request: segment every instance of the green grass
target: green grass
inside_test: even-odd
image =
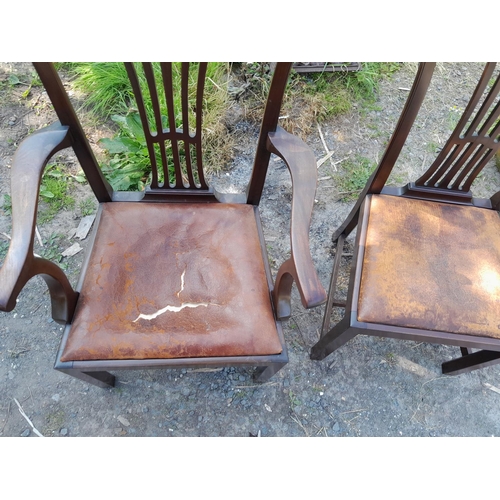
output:
[[[96,209],[96,206],[95,199],[90,198],[86,198],[82,200],[81,200],[79,204],[79,206],[80,212],[82,217],[88,216],[94,213]]]
[[[337,188],[341,197],[341,201],[350,201],[356,199],[361,191],[363,190],[370,176],[377,166],[376,162],[364,157],[358,155],[353,159],[347,160],[342,163],[342,174],[338,177]]]
[[[12,200],[10,195],[6,194],[5,193],[4,198],[2,208],[5,214],[7,215],[11,215],[12,213]]]
[[[75,205],[75,201],[71,194],[72,182],[85,182],[83,176],[78,175],[76,176],[69,174],[66,167],[60,164],[51,164],[46,167],[42,177],[40,192],[41,200],[46,203],[40,210],[38,217],[39,223],[44,223],[52,220],[56,213],[62,209],[73,209]]]
[[[68,268],[68,264],[63,258],[62,253],[68,245],[67,244],[67,238],[65,235],[58,233],[52,233],[47,239],[44,243],[44,247],[38,250],[42,257],[53,262],[57,262],[62,269],[66,271]]]
[[[316,121],[320,122],[350,111],[356,103],[361,109],[376,109],[376,100],[379,84],[382,79],[389,77],[400,68],[400,63],[362,63],[362,70],[354,72],[331,72],[304,74],[292,73],[285,95],[282,114],[289,116],[289,120],[282,122],[288,130],[299,135],[304,139],[311,133]]]

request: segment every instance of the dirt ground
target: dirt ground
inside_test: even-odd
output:
[[[265,385],[252,382],[252,368],[129,371],[117,372],[117,383],[114,389],[100,389],[58,372],[52,369],[63,329],[50,319],[50,303],[44,282],[36,277],[27,284],[13,313],[0,313],[0,436],[37,437],[34,428],[44,436],[291,436],[496,436],[500,434],[500,365],[454,377],[441,375],[441,363],[459,355],[459,348],[359,336],[321,362],[309,360],[309,350],[318,338],[324,307],[304,311],[294,290],[292,318],[283,325],[291,361]],[[376,162],[381,156],[403,106],[417,66],[407,64],[382,84],[374,109],[357,106],[351,112],[321,124],[321,135],[333,156],[319,168],[319,180],[310,234],[312,255],[322,283],[327,288],[332,263],[331,235],[349,212],[353,202],[342,201],[337,182],[345,162],[359,155]],[[475,63],[439,64],[424,105],[401,156],[393,179],[396,184],[405,184],[430,164],[437,148],[443,144],[478,75],[480,65]],[[37,87],[25,95],[31,67],[25,63],[0,63],[0,83],[15,74],[19,81],[0,100],[0,200],[10,192],[10,164],[18,143],[29,133],[54,120],[46,95]],[[262,220],[273,272],[289,254],[288,228],[291,182],[285,165],[273,157],[261,206]],[[52,221],[38,226],[45,247],[35,244],[35,252],[50,251],[56,256],[77,241],[69,235],[82,219],[81,200],[93,199],[88,186],[74,183],[75,209],[60,212]],[[257,126],[243,121],[235,127],[236,141],[234,164],[211,180],[220,190],[243,190],[249,174],[258,133]],[[500,175],[492,162],[476,182],[475,196],[488,196],[500,189]],[[84,251],[61,260],[73,284],[77,281]],[[307,139],[318,160],[327,155],[317,127]],[[75,174],[79,168],[72,152],[64,150],[59,158]],[[11,234],[10,215],[0,208],[0,233]],[[90,127],[91,144],[98,150],[97,139],[107,132]],[[9,242],[0,235],[0,263]],[[85,249],[88,238],[78,242]],[[342,269],[345,284],[348,270]]]

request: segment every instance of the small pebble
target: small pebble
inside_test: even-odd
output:
[[[61,429],[60,430],[60,435],[64,436],[68,435],[68,430],[67,428],[63,428]]]
[[[30,434],[30,429],[26,428],[28,429],[26,429],[22,432],[20,436],[23,437],[28,437]]]

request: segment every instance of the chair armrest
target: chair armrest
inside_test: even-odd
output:
[[[10,312],[15,306],[17,297],[28,280],[40,273],[49,286],[51,295],[53,316],[56,321],[64,322],[69,311],[76,303],[77,294],[72,289],[66,277],[59,267],[49,261],[34,256],[33,247],[39,192],[43,170],[51,156],[61,149],[71,145],[69,127],[55,123],[28,136],[20,145],[13,158],[11,174],[12,224],[12,239],[3,265],[0,270],[0,310]]]
[[[277,275],[273,295],[278,318],[283,319],[288,318],[291,313],[290,297],[293,280],[296,282],[301,298],[302,303],[305,308],[311,308],[323,304],[327,298],[325,290],[320,282],[313,264],[309,244],[309,229],[317,183],[317,170],[315,158],[309,147],[301,140],[278,127],[276,131],[269,134],[267,141],[267,149],[284,160],[290,172],[292,180],[292,197],[290,230],[291,242],[291,257],[281,265]]]

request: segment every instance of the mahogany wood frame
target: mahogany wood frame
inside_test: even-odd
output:
[[[27,281],[40,273],[47,283],[51,294],[53,319],[65,326],[63,337],[54,368],[58,370],[101,387],[114,386],[115,378],[106,370],[214,366],[258,366],[255,376],[259,381],[267,380],[289,361],[280,320],[290,315],[290,294],[293,281],[297,284],[303,305],[308,308],[318,306],[326,301],[326,294],[316,274],[309,249],[309,227],[317,180],[317,170],[314,156],[304,142],[278,127],[279,112],[292,63],[277,63],[274,73],[263,118],[252,172],[246,194],[220,194],[206,184],[201,167],[201,112],[194,135],[190,132],[185,114],[185,128],[176,130],[172,119],[167,130],[162,129],[153,73],[150,63],[142,63],[154,106],[157,129],[153,134],[149,128],[133,63],[125,63],[134,89],[154,170],[154,145],[164,140],[173,140],[174,157],[178,158],[177,141],[195,145],[199,168],[194,176],[191,170],[191,161],[187,160],[187,184],[183,181],[179,164],[175,164],[176,177],[173,184],[158,182],[158,173],[154,171],[152,185],[143,192],[115,192],[104,177],[97,163],[84,132],[55,68],[51,63],[33,63],[54,106],[59,122],[34,133],[22,142],[14,158],[12,168],[12,197],[13,229],[12,240],[4,264],[0,270],[0,310],[11,311],[15,306],[16,298]],[[282,345],[282,353],[277,355],[200,358],[61,362],[60,357],[71,328],[71,322],[98,227],[102,204],[115,201],[166,203],[170,202],[245,203],[253,205],[269,289],[274,307],[278,335]],[[54,153],[66,147],[72,147],[100,205],[91,240],[77,287],[73,290],[62,270],[54,264],[33,255],[33,246],[39,188],[44,167]],[[258,209],[271,153],[278,154],[285,162],[292,177],[291,236],[291,257],[281,266],[274,285],[269,265]],[[165,88],[169,110],[174,106],[168,81],[171,71],[171,63],[162,63],[162,72],[166,79]],[[199,83],[203,82],[206,63],[200,63]],[[183,77],[188,73],[188,63],[182,63]],[[187,106],[186,90],[183,85],[183,107]],[[196,106],[201,110],[202,87]]]
[[[476,115],[473,113],[494,73],[495,63],[487,63],[476,88],[458,124],[440,153],[424,175],[415,182],[401,188],[385,186],[387,180],[409,133],[425,96],[433,74],[435,63],[420,63],[412,88],[393,135],[377,168],[371,176],[348,217],[332,236],[336,249],[326,307],[319,341],[312,347],[310,357],[314,360],[322,360],[357,335],[361,334],[457,346],[461,348],[462,357],[443,363],[441,371],[445,374],[460,374],[500,362],[500,339],[393,326],[358,321],[358,303],[370,205],[369,197],[379,194],[479,207],[486,210],[500,210],[500,190],[489,199],[473,199],[470,189],[472,182],[499,148],[500,128],[500,103],[492,107],[500,91],[500,75],[496,80]],[[338,276],[345,240],[357,225],[357,230],[346,302],[335,297]],[[344,317],[330,329],[330,322],[333,307],[345,308]],[[471,349],[480,349],[476,353]]]

